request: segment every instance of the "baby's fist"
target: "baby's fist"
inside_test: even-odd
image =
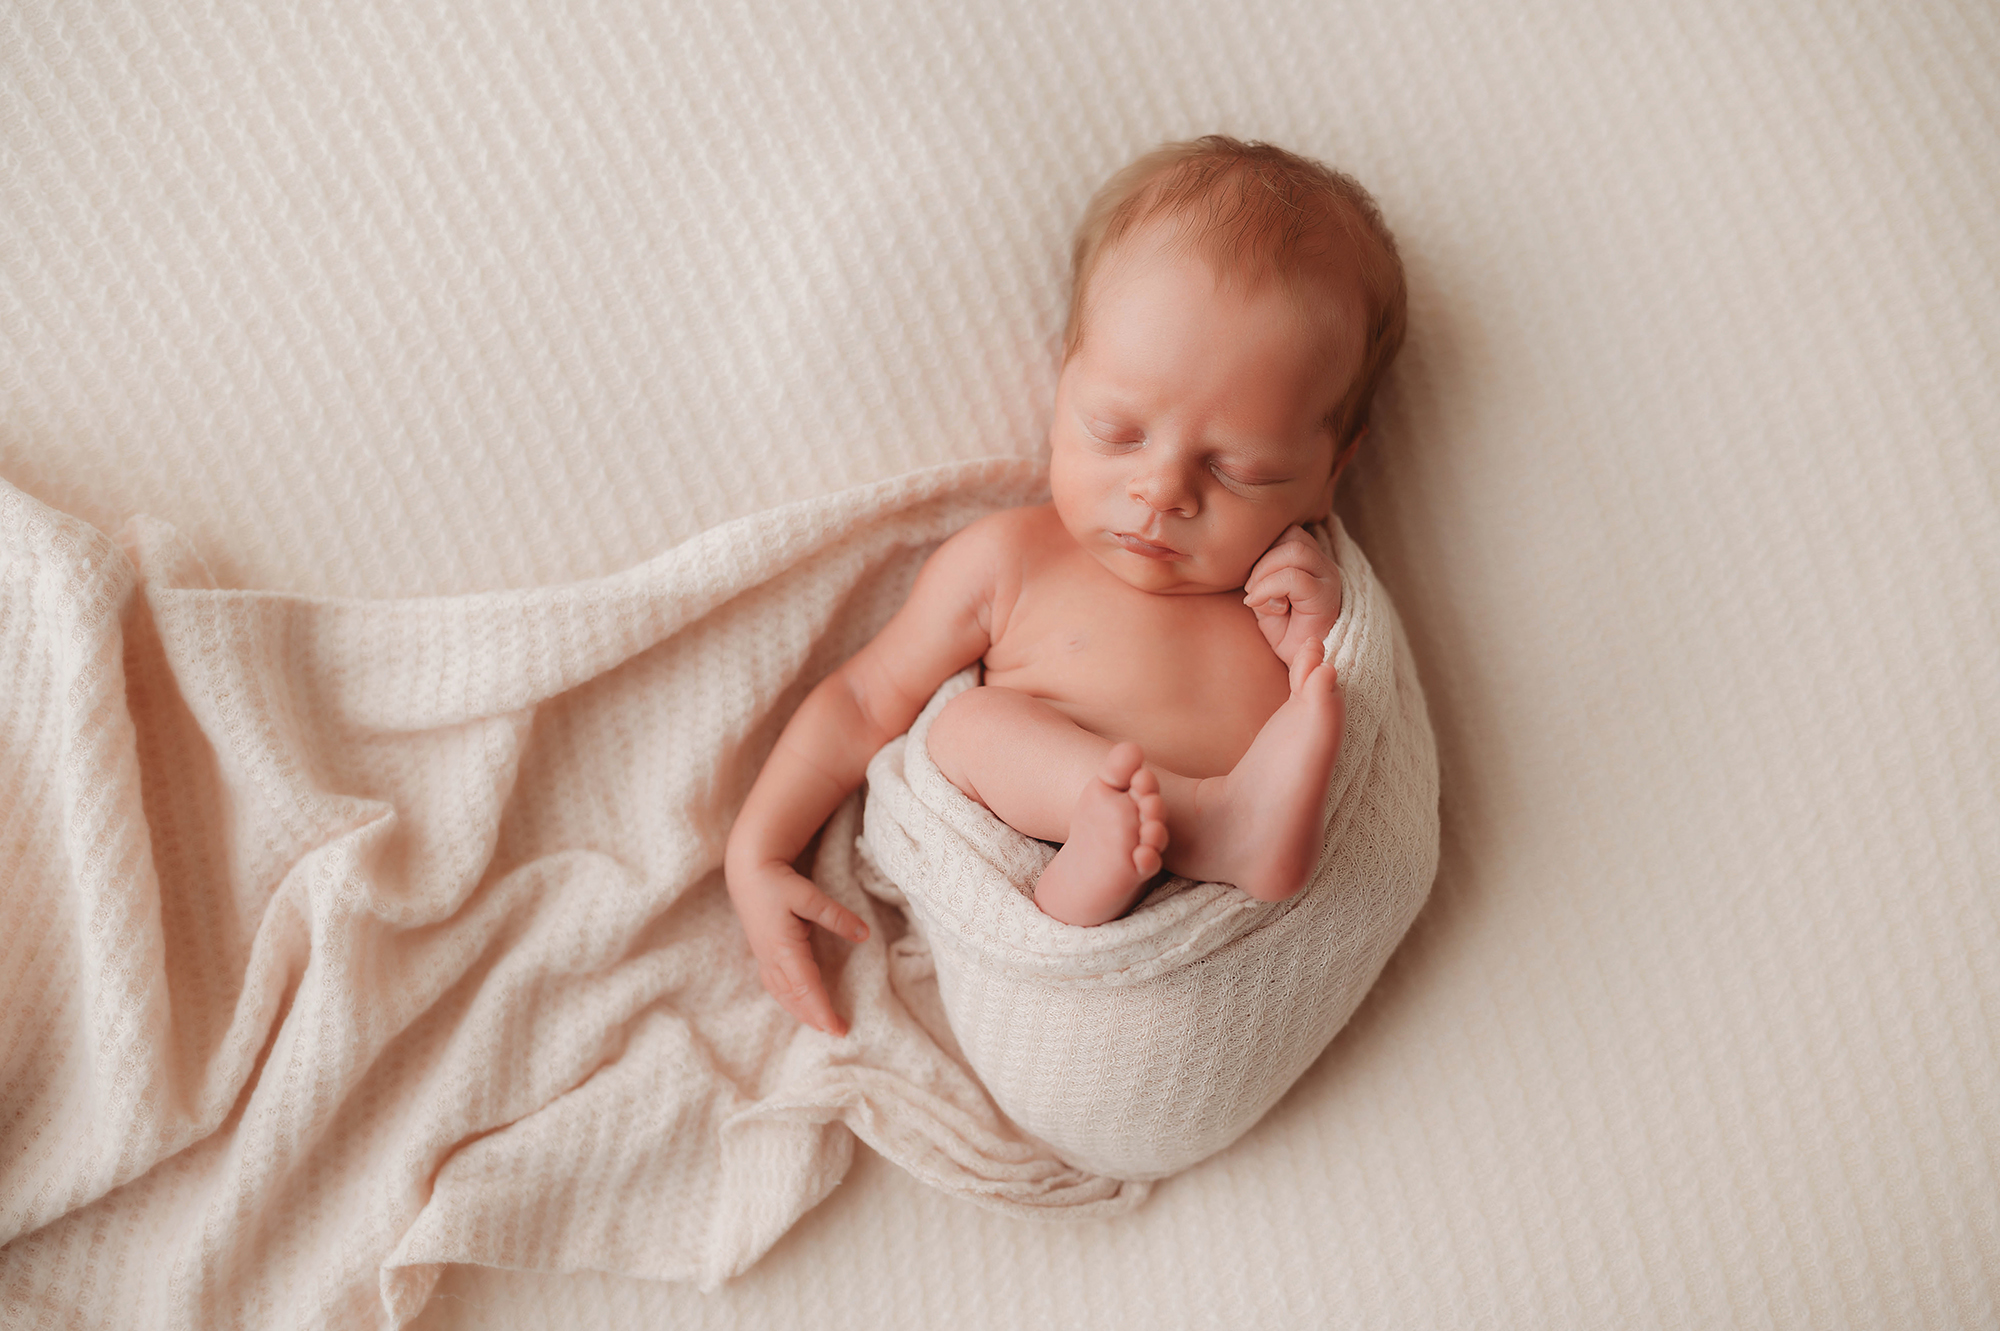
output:
[[[1340,613],[1343,589],[1338,568],[1301,526],[1295,524],[1287,528],[1255,564],[1245,582],[1245,603],[1255,612],[1260,629],[1278,657],[1289,666],[1302,646],[1317,651]]]

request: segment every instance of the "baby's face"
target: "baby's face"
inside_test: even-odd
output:
[[[1208,262],[1196,255],[1177,256],[1143,233],[1109,256],[1093,281],[1083,341],[1061,373],[1051,433],[1051,485],[1056,509],[1068,533],[1114,574],[1141,591],[1175,594],[1222,592],[1242,586],[1253,564],[1288,526],[1327,515],[1337,472],[1333,436],[1323,423],[1345,389],[1355,355],[1330,355],[1308,335],[1302,316],[1275,282],[1253,292],[1218,285]]]

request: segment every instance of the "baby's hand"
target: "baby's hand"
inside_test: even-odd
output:
[[[1290,668],[1302,647],[1319,654],[1324,639],[1338,617],[1342,603],[1342,585],[1339,570],[1301,526],[1288,527],[1255,564],[1245,584],[1245,602],[1255,612],[1259,627],[1277,655]]]
[[[857,944],[869,936],[864,922],[786,864],[769,864],[726,874],[729,894],[758,962],[761,983],[798,1020],[837,1037],[847,1034],[847,1024],[835,1013],[812,952],[811,931],[815,923]]]

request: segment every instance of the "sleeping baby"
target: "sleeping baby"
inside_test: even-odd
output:
[[[1362,441],[1375,388],[1403,339],[1405,286],[1394,243],[1369,196],[1350,178],[1269,145],[1213,137],[1161,147],[1117,173],[1092,201],[1075,243],[1069,315],[1049,441],[1051,503],[986,516],[943,543],[923,567],[908,600],[877,637],[812,691],[782,732],[731,831],[724,860],[727,885],[768,989],[799,1021],[844,1035],[811,952],[812,925],[860,942],[866,925],[793,869],[793,862],[885,743],[906,731],[944,680],[977,661],[982,683],[954,698],[932,722],[928,752],[948,781],[1017,831],[1061,846],[1033,888],[1039,909],[1079,927],[1119,918],[1161,872],[1231,885],[1263,901],[1284,900],[1310,881],[1323,839],[1326,791],[1343,736],[1343,697],[1322,645],[1342,606],[1340,572],[1301,526],[1329,515],[1336,484]]]

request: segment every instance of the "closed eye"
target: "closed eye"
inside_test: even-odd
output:
[[[1086,424],[1086,432],[1099,442],[1111,446],[1126,446],[1144,443],[1143,432],[1130,428],[1092,421]]]
[[[1282,484],[1289,478],[1280,477],[1274,478],[1234,471],[1219,464],[1210,464],[1212,473],[1229,485],[1246,489],[1257,489]]]

